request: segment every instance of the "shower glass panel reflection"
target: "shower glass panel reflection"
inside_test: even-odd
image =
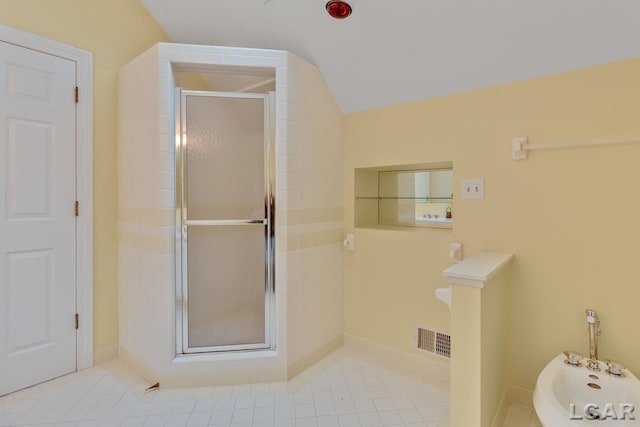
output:
[[[177,248],[177,353],[187,353],[267,349],[274,346],[273,303],[273,237],[272,216],[273,212],[272,181],[272,95],[178,90],[176,95],[177,113],[180,117],[176,155],[177,197],[176,222],[179,226]]]

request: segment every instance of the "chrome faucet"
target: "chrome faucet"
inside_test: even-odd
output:
[[[589,335],[589,358],[587,362],[587,368],[594,371],[600,371],[598,360],[598,336],[601,334],[600,323],[596,310],[588,309],[586,311]]]

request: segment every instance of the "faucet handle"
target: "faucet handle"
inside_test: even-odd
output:
[[[606,362],[608,369],[605,371],[609,374],[616,377],[620,377],[624,376],[624,374],[625,366],[615,361],[609,359],[604,361]]]
[[[563,354],[564,354],[566,358],[565,363],[570,365],[573,366],[581,366],[581,361],[583,360],[583,356],[579,353],[572,351],[564,351]]]

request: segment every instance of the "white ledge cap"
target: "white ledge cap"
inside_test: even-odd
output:
[[[480,252],[444,270],[443,273],[447,278],[449,283],[459,285],[483,288],[486,283],[502,269],[507,266],[514,257],[512,253],[488,252]]]

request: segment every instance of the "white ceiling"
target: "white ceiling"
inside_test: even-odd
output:
[[[325,0],[140,0],[175,42],[278,49],[288,50],[320,67],[344,114],[458,92],[640,56],[640,0],[350,0],[354,15],[343,21],[331,19],[324,10]]]

